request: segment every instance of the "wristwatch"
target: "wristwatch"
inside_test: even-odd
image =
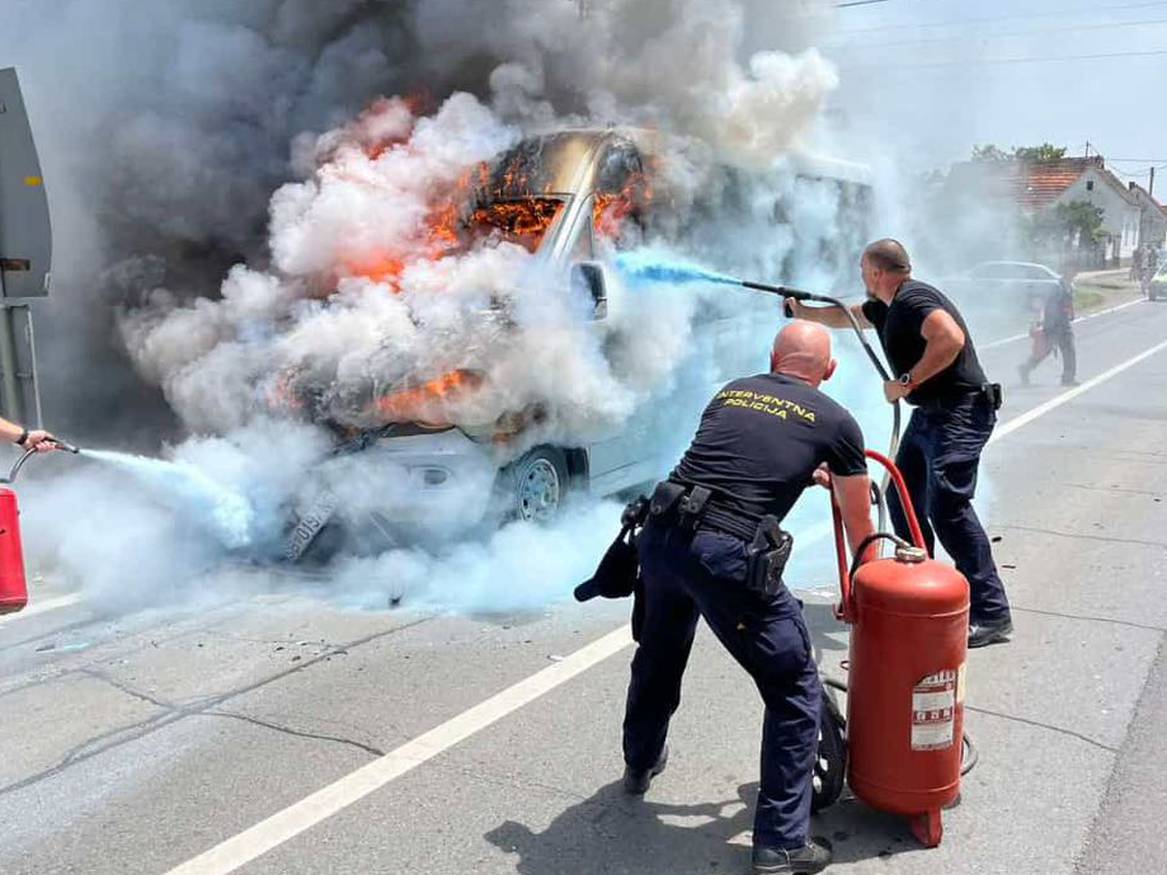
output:
[[[902,386],[907,387],[913,385],[913,380],[910,371],[906,371],[898,377],[898,381]]]

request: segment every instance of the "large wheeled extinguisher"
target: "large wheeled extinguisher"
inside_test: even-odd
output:
[[[27,450],[15,463],[7,478],[0,479],[0,615],[19,611],[27,605],[28,596],[19,519],[19,510],[16,493],[10,488],[24,464],[37,450]],[[57,445],[70,452],[77,453],[78,449],[58,440]]]
[[[900,472],[888,458],[868,449],[866,456],[887,468],[908,520],[914,546],[883,532],[872,537],[895,541],[895,555],[848,568],[839,508],[833,505],[842,597],[835,614],[851,626],[847,710],[848,784],[856,797],[876,809],[908,817],[913,834],[927,847],[939,846],[943,832],[941,810],[958,798],[960,788],[970,585],[954,567],[929,559],[920,527]],[[865,548],[856,552],[856,564]]]

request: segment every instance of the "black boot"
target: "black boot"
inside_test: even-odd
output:
[[[662,749],[660,756],[654,766],[646,770],[634,770],[630,767],[626,766],[623,779],[623,784],[625,792],[631,795],[644,795],[649,788],[653,778],[663,772],[666,767],[668,759],[668,748],[667,743]]]
[[[823,870],[832,860],[830,843],[818,838],[808,841],[802,848],[788,849],[755,845],[753,849],[752,860],[753,872],[769,875],[812,875]]]
[[[1008,640],[1008,636],[1013,632],[1013,628],[1010,616],[1001,620],[990,622],[973,621],[969,626],[968,649],[976,648],[999,642],[1004,642]]]

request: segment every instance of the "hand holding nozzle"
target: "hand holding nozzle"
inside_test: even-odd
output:
[[[56,437],[50,436],[49,441],[53,446],[49,449],[56,449],[74,454],[79,454],[81,451],[79,447],[70,444]]]
[[[34,451],[38,453],[50,452],[62,448],[61,442],[56,439],[52,434],[44,430],[38,429],[25,432],[24,438],[16,441],[17,445],[28,451]]]

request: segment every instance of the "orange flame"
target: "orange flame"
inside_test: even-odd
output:
[[[562,208],[562,202],[545,198],[497,202],[474,210],[471,216],[471,222],[476,225],[498,229],[510,240],[524,246],[529,251],[534,252],[543,236]]]
[[[610,192],[598,193],[595,199],[593,220],[595,229],[598,236],[605,239],[615,239],[619,237],[625,222],[629,217],[642,212],[652,200],[653,191],[647,176],[643,173],[636,173],[631,176],[619,192]]]
[[[388,422],[413,421],[431,421],[434,414],[439,412],[444,402],[449,402],[462,393],[480,387],[485,379],[480,372],[464,369],[457,369],[415,387],[400,390],[377,399],[373,406],[376,414]]]
[[[386,254],[384,255],[373,255],[363,259],[351,261],[345,265],[345,271],[347,275],[363,277],[378,282],[384,282],[389,284],[396,290],[400,276],[406,267],[405,259]]]

